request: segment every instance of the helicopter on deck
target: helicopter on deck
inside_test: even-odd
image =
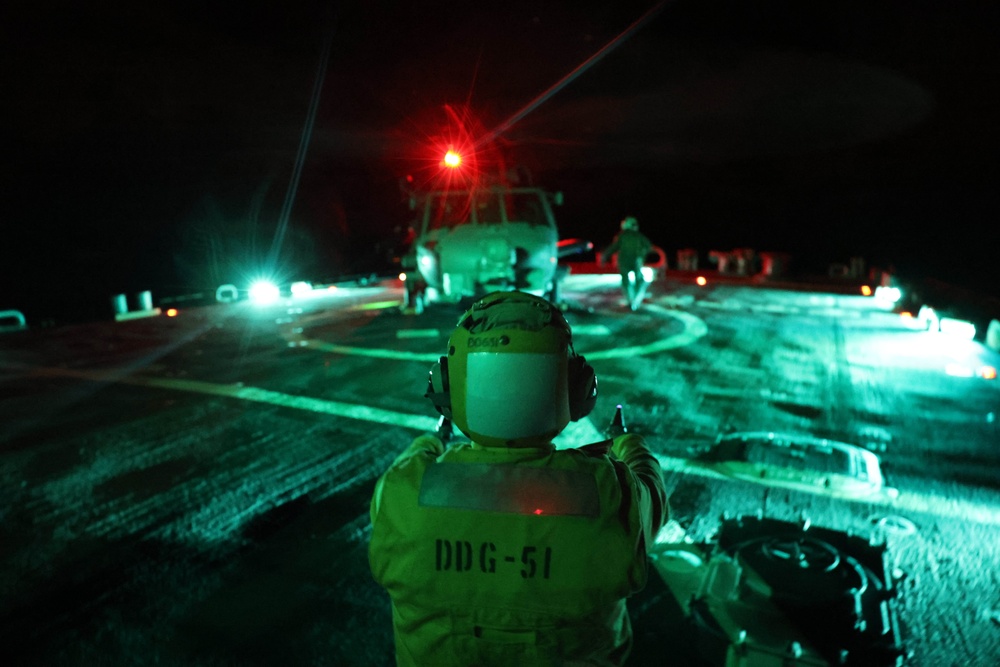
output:
[[[409,192],[409,207],[416,213],[411,247],[403,268],[407,271],[407,304],[419,312],[429,302],[455,303],[496,290],[520,290],[542,296],[557,304],[559,300],[559,284],[569,270],[559,264],[559,258],[593,249],[592,242],[575,239],[560,240],[553,209],[563,202],[562,192],[550,192],[532,185],[524,170],[512,170],[500,178],[482,178],[439,189]],[[447,167],[458,166],[460,157],[449,151],[443,162]]]

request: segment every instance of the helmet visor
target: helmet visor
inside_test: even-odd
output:
[[[467,423],[470,431],[494,438],[509,440],[538,437],[561,430],[569,422],[569,413],[565,353],[530,353],[502,354],[485,352],[468,354],[465,406]]]

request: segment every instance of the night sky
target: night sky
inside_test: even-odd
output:
[[[244,281],[272,256],[284,277],[325,280],[384,267],[400,227],[410,220],[398,183],[407,174],[429,179],[436,164],[429,147],[451,131],[445,105],[487,134],[524,110],[530,112],[497,136],[489,149],[530,171],[536,183],[564,193],[566,204],[558,210],[561,233],[608,243],[623,215],[635,215],[653,241],[671,252],[679,248],[784,250],[821,263],[862,255],[870,262],[1000,295],[996,269],[998,218],[998,4],[993,2],[906,0],[681,0],[663,3],[622,42],[549,98],[543,93],[655,7],[656,2],[308,2],[15,3],[2,11],[4,107],[0,310],[15,307],[37,322],[110,316],[110,295],[151,289],[158,298]],[[273,245],[292,182],[297,182],[280,248]],[[300,141],[308,130],[309,145],[295,181]],[[313,89],[321,74],[318,103],[312,118]]]

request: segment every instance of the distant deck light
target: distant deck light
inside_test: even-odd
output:
[[[976,330],[974,323],[963,320],[944,317],[939,319],[940,332],[954,337],[971,340],[975,338]]]
[[[169,317],[174,317],[178,315],[178,310],[175,308],[168,308],[166,311],[166,315]]]
[[[946,365],[945,369],[945,373],[950,376],[954,377],[971,378],[974,374],[972,369],[960,363],[951,362]]]
[[[398,278],[401,282],[405,282],[407,278],[406,274],[405,272],[401,272],[398,277]]]
[[[874,295],[877,301],[889,303],[897,303],[900,299],[902,295],[900,289],[897,287],[889,287],[879,286],[875,288]]]
[[[250,286],[249,294],[250,299],[255,303],[261,305],[269,304],[277,301],[280,296],[279,288],[274,284],[268,281],[257,281]]]
[[[310,282],[302,281],[297,281],[292,284],[290,288],[291,294],[294,296],[303,296],[312,292],[313,288]]]
[[[989,365],[985,365],[978,368],[978,373],[981,378],[989,380],[995,380],[997,377],[997,371],[995,367]]]
[[[703,276],[698,276],[695,282],[700,286],[705,286],[707,283],[707,279]]]
[[[862,285],[860,289],[861,289],[861,294],[864,296],[872,296],[873,292],[870,286],[866,285]]]

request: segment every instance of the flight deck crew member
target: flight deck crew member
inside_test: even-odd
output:
[[[377,482],[371,505],[370,565],[375,580],[389,592],[398,666],[468,667],[477,666],[622,665],[631,650],[632,634],[625,599],[646,585],[648,547],[667,518],[668,506],[660,466],[639,435],[626,433],[609,442],[557,451],[551,440],[571,422],[587,415],[596,403],[597,383],[593,368],[573,350],[570,327],[559,310],[544,299],[520,292],[499,292],[480,298],[462,317],[449,342],[448,353],[432,368],[427,397],[472,441],[447,447],[438,436],[418,436]]]
[[[617,252],[617,264],[622,280],[622,289],[627,305],[633,310],[637,310],[644,296],[647,286],[641,271],[646,257],[653,247],[651,241],[640,231],[637,219],[631,216],[623,219],[620,224],[620,232],[616,235],[611,244],[600,253],[599,258],[602,263],[608,261]]]

